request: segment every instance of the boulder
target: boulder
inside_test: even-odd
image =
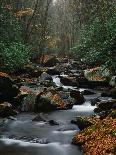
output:
[[[59,123],[53,120],[49,120],[49,124],[52,126],[59,125]]]
[[[79,84],[75,77],[68,77],[60,76],[60,80],[63,85],[67,86],[71,86],[78,87],[79,85]]]
[[[50,99],[49,98],[38,95],[36,98],[35,102],[34,111],[37,112],[47,112],[57,110],[57,105],[53,104],[52,103]]]
[[[35,94],[37,93],[31,92],[27,93],[29,94],[25,94],[24,98],[23,98],[20,106],[20,110],[23,112],[33,112],[34,110],[35,100],[37,95]]]
[[[41,75],[43,71],[42,72],[42,68],[37,66],[38,65],[33,64],[29,63],[31,64],[26,65],[23,67],[17,68],[12,74],[16,76],[27,75],[27,76],[32,78],[33,77],[37,78],[37,77]]]
[[[59,64],[59,60],[55,57],[50,57],[52,58],[48,57],[48,58],[45,62],[44,60],[44,65],[43,63],[44,67],[52,67],[57,65],[58,62]]]
[[[62,92],[57,92],[57,91],[53,89],[53,90],[51,89],[50,91],[49,89],[45,91],[40,93],[41,94],[38,94],[35,100],[35,104],[34,109],[35,112],[47,112],[57,110],[62,110],[71,109],[73,105],[73,101],[75,101],[71,98],[68,98],[69,94],[66,93],[65,95],[65,93],[61,91]]]
[[[10,103],[6,102],[5,102],[1,104],[0,105],[0,117],[5,118],[6,117],[13,116],[17,114],[17,111],[13,110],[12,105]]]
[[[48,68],[46,72],[50,75],[60,75],[60,71],[58,70],[54,67],[52,68]]]
[[[85,90],[81,93],[84,95],[92,95],[96,93],[89,90]]]
[[[46,81],[47,80],[52,81],[53,80],[51,76],[52,75],[50,75],[45,72],[43,72],[40,77],[41,82],[42,81]]]
[[[104,101],[98,102],[97,107],[101,109],[103,111],[109,110],[112,109],[113,106],[116,102],[116,100],[110,100],[108,101]]]
[[[110,86],[116,87],[116,76],[113,76],[110,81],[110,83],[109,81]]]
[[[93,88],[99,86],[109,86],[109,81],[108,83],[107,79],[110,75],[110,74],[109,70],[106,70],[102,71],[104,70],[100,67],[97,67],[95,68],[84,70],[84,74],[85,78],[89,81],[88,83],[92,89],[93,86]]]
[[[111,110],[105,110],[107,111],[103,111],[99,113],[100,118],[101,120],[106,118],[111,112]]]
[[[42,114],[38,114],[32,121],[36,121],[39,122],[37,121],[41,122],[42,120],[42,122],[46,122],[46,120],[43,116]]]
[[[74,119],[76,120],[72,120],[71,123],[74,124],[78,125],[79,129],[82,130],[83,130],[88,127],[92,125],[92,123],[88,120],[82,117],[79,116]]]
[[[18,86],[16,86],[12,79],[9,77],[11,76],[9,76],[5,73],[0,72],[0,102],[8,101],[9,102],[15,97],[18,95],[19,91],[19,90]]]
[[[100,112],[104,111],[108,111],[112,109],[115,109],[116,100],[104,100],[106,101],[101,101],[97,103],[97,108],[94,109],[94,112],[99,114]]]
[[[78,104],[82,104],[86,101],[85,100],[83,96],[80,91],[74,90],[73,89],[70,93],[70,96],[75,99],[76,102],[74,103],[78,105]]]
[[[116,99],[116,88],[115,87],[113,88],[108,88],[107,90],[103,90],[103,92],[101,94],[102,97],[113,97],[111,98]]]
[[[110,93],[112,98],[115,99],[116,99],[116,87],[112,89],[111,88]]]
[[[92,106],[95,106],[99,101],[100,103],[100,99],[99,98],[95,98],[90,100]]]

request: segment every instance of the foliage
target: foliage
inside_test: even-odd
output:
[[[27,63],[28,63],[29,59],[29,49],[23,44],[19,42],[20,43],[16,42],[11,43],[7,44],[4,44],[2,41],[0,44],[0,57],[1,57],[0,59],[4,68],[9,69],[14,69],[22,66]]]
[[[110,115],[103,119],[104,120],[96,119],[94,121],[94,117],[91,122],[95,124],[91,126],[86,129],[85,129],[75,136],[74,140],[73,140],[76,144],[81,143],[83,144],[84,152],[85,150],[85,155],[91,155],[89,154],[96,155],[100,154],[103,155],[109,155],[109,154],[113,155],[115,154],[116,138],[116,129],[115,127],[116,121],[115,117],[111,117],[112,115]],[[113,111],[113,115],[115,114],[116,112],[116,111]]]
[[[104,12],[104,14],[102,14],[106,17],[103,21],[100,16],[99,18],[98,15],[90,25],[85,26],[81,33],[82,33],[81,39],[79,44],[73,48],[72,47],[72,51],[76,52],[81,58],[87,62],[97,65],[104,65],[104,67],[110,68],[114,73],[116,69],[116,62],[115,58],[116,50],[116,28],[115,30],[116,24],[116,17],[115,13],[112,17],[111,13]]]
[[[29,48],[25,45],[24,45],[22,37],[21,27],[18,21],[14,15],[13,12],[12,6],[10,5],[4,5],[0,6],[0,62],[2,67],[0,68],[7,69],[14,69],[23,65],[28,62],[29,58]]]
[[[6,5],[4,6],[0,6],[0,41],[2,41],[6,43],[7,42],[18,41],[22,41],[21,30],[20,24],[19,23],[15,16],[13,15],[13,11],[11,6],[10,5]]]

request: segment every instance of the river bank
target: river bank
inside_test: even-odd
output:
[[[58,60],[52,59],[52,61],[46,62],[44,67],[36,65],[29,65],[24,68],[17,71],[11,74],[12,78],[9,75],[1,73],[1,95],[0,114],[2,118],[0,122],[0,154],[9,155],[11,153],[14,155],[18,154],[23,155],[31,155],[35,154],[46,155],[50,154],[71,155],[71,154],[76,155],[76,154],[81,155],[85,153],[80,145],[76,146],[71,144],[73,137],[78,137],[78,135],[81,135],[80,130],[80,121],[76,124],[72,123],[76,116],[81,117],[96,115],[94,117],[106,117],[115,107],[116,101],[111,97],[115,98],[115,94],[111,93],[112,87],[114,90],[114,87],[109,86],[108,82],[104,81],[105,77],[103,78],[97,77],[97,80],[89,80],[85,77],[84,72],[86,66],[73,60],[66,59]],[[87,129],[84,129],[83,133]],[[108,112],[106,115],[106,110]],[[78,144],[78,139],[76,144]],[[82,121],[81,124],[82,127]]]

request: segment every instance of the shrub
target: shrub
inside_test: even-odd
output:
[[[25,45],[19,42],[20,43],[15,42],[7,44],[6,44],[2,42],[0,44],[0,60],[1,60],[0,62],[2,62],[2,67],[6,69],[14,69],[20,67],[29,62],[29,48]]]

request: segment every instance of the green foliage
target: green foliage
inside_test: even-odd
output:
[[[0,41],[8,42],[21,41],[22,41],[21,28],[19,23],[15,16],[14,17],[13,10],[9,8],[11,6],[7,5],[5,6],[0,6]]]
[[[28,63],[29,59],[29,48],[25,45],[24,45],[22,37],[21,27],[18,21],[14,15],[11,5],[7,5],[3,6],[0,6],[0,68],[10,70],[10,69],[14,69],[22,66],[27,63]]]
[[[108,68],[112,70],[112,72],[115,72],[116,70],[116,17],[115,13],[112,17],[110,14],[106,13],[106,14],[104,13],[106,17],[106,20],[105,18],[103,22],[100,17],[96,17],[93,22],[92,21],[90,25],[85,26],[83,30],[82,31],[82,35],[80,43],[76,47],[72,48],[72,52],[73,51],[76,53],[87,62],[97,65],[102,65],[105,67],[103,68]]]
[[[0,59],[4,68],[9,69],[14,69],[20,67],[29,62],[29,49],[23,44],[19,42],[20,43],[15,42],[8,44],[4,44],[2,41],[0,44]]]

